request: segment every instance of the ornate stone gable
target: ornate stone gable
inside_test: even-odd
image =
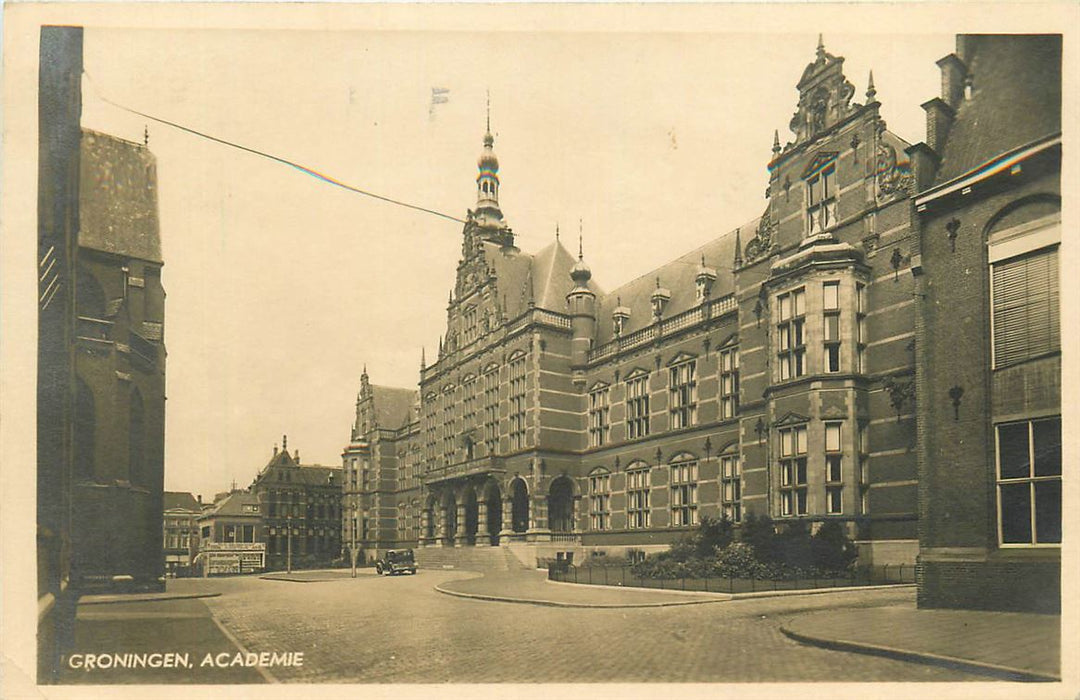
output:
[[[800,96],[797,109],[788,126],[796,137],[796,144],[811,140],[846,118],[861,106],[850,104],[856,88],[845,77],[842,70],[844,59],[825,52],[823,45],[819,42],[816,59],[806,67],[797,86]]]

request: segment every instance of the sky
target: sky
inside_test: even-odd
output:
[[[432,358],[446,323],[446,302],[460,254],[461,224],[341,190],[295,169],[123,112],[100,98],[294,161],[351,185],[462,218],[475,203],[476,162],[484,133],[487,95],[500,168],[502,209],[524,251],[533,253],[552,241],[558,224],[571,250],[580,228],[594,281],[609,290],[761,215],[774,129],[784,144],[797,100],[795,85],[816,51],[816,27],[797,33],[470,30],[462,25],[451,31],[86,28],[82,126],[140,142],[148,129],[150,150],[156,155],[166,293],[165,341],[167,346],[166,488],[204,495],[251,483],[285,433],[303,462],[340,465],[364,365],[375,384],[416,387],[422,346]],[[826,50],[846,58],[845,72],[862,103],[871,67],[888,128],[911,143],[926,138],[922,102],[939,95],[940,73],[934,62],[954,49],[952,34],[824,34]],[[447,88],[448,101],[432,106],[432,88]]]

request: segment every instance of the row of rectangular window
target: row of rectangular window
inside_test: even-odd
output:
[[[671,367],[668,372],[669,402],[669,427],[674,430],[697,425],[697,389],[696,360]],[[650,435],[650,395],[648,385],[649,374],[631,377],[625,382],[626,436],[628,440],[638,439]],[[733,348],[722,352],[720,361],[721,419],[733,418],[738,412],[739,372],[738,350]],[[610,387],[604,386],[589,393],[589,447],[598,447],[608,443],[610,439]]]

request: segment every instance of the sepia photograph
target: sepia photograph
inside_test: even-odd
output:
[[[4,6],[3,256],[4,674],[10,697],[138,697],[152,686],[185,688],[216,697],[256,696],[268,684],[310,684],[327,696],[481,696],[908,697],[913,693],[1074,698],[1076,635],[1069,626],[1076,493],[1062,461],[1075,453],[1061,340],[1070,330],[1063,194],[1076,184],[1074,162],[1063,168],[1062,133],[1076,127],[1074,4],[1030,4],[1031,13],[982,5],[460,5],[16,3]]]

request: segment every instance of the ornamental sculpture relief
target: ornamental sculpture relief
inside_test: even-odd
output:
[[[776,228],[776,224],[766,215],[761,218],[755,236],[747,243],[744,254],[745,262],[748,264],[759,258],[769,254],[773,246],[773,238]]]

